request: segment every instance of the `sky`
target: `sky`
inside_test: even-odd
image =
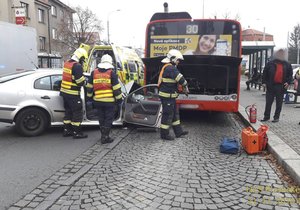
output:
[[[274,40],[277,48],[286,47],[287,45],[288,33],[292,31],[294,26],[300,22],[300,0],[252,0],[248,1],[244,0],[108,0],[60,0],[70,6],[76,6],[87,7],[93,11],[102,22],[104,29],[100,35],[102,40],[107,40],[107,21],[109,18],[110,32],[110,39],[112,43],[125,46],[144,47],[146,26],[154,12],[163,12],[163,3],[168,1],[169,7],[169,12],[176,12],[185,11],[191,14],[192,18],[199,19],[203,17],[203,1],[204,1],[204,18],[213,18],[216,14],[217,18],[222,18],[225,14],[229,14],[233,18],[238,14],[243,29],[252,28],[263,31],[265,27],[265,32],[274,35]],[[120,9],[120,11],[115,11]]]

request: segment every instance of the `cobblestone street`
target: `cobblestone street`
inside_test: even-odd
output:
[[[155,132],[147,132],[134,129],[111,151],[107,151],[98,159],[99,152],[103,153],[97,144],[49,179],[14,205],[11,209],[104,209],[249,209],[299,209],[299,201],[293,195],[286,191],[290,190],[286,184],[281,181],[271,165],[261,156],[249,156],[242,151],[239,155],[227,155],[219,153],[219,144],[222,136],[239,137],[242,126],[237,122],[235,115],[219,113],[184,113],[183,125],[191,132],[187,139],[182,138],[172,142],[166,142],[159,139],[159,134]],[[71,171],[86,170],[83,176],[72,179],[69,175]]]
[[[273,123],[270,121],[265,123],[269,126],[272,131],[277,135],[287,144],[292,148],[300,155],[300,143],[299,139],[300,135],[300,125],[298,124],[300,121],[299,114],[300,116],[300,108],[294,108],[295,104],[287,104],[283,103],[283,106],[279,123]],[[265,95],[262,95],[263,92],[264,91],[252,88],[250,91],[245,91],[246,87],[245,82],[245,77],[242,77],[241,88],[241,97],[240,104],[245,107],[254,103],[256,104],[258,112],[257,118],[259,120],[263,118],[264,109],[265,105]],[[272,107],[271,116],[271,121],[273,116],[275,109],[275,100]]]

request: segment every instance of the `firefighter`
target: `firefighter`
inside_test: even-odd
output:
[[[82,48],[78,48],[73,54],[70,60],[69,60],[64,63],[62,83],[61,84],[60,94],[63,98],[65,111],[64,124],[63,137],[73,136],[74,139],[87,138],[88,136],[81,131],[81,124],[83,119],[82,102],[80,95],[81,88],[85,83],[85,78],[83,74],[83,70],[82,66],[84,62],[88,57],[88,54],[86,50]]]
[[[101,134],[101,138],[100,140],[102,144],[110,143],[114,140],[109,136],[114,118],[117,106],[115,105],[120,105],[122,102],[122,98],[121,85],[119,84],[118,77],[114,71],[113,61],[111,56],[107,54],[102,56],[101,61],[98,65],[96,69],[92,72],[87,85],[86,84],[87,90],[87,96],[93,99],[93,106],[97,109],[100,129]]]
[[[167,57],[162,60],[162,62],[164,65],[161,70],[158,81],[159,90],[159,94],[162,104],[162,114],[161,125],[160,130],[161,138],[165,140],[174,140],[174,137],[169,134],[169,129],[171,125],[177,138],[188,134],[188,132],[183,130],[180,124],[179,108],[176,105],[176,99],[178,96],[177,89],[178,91],[178,85],[181,85],[183,87],[183,91],[187,96],[188,92],[187,82],[181,73],[178,71],[177,66],[183,58],[182,54],[177,50],[173,49],[168,52]]]

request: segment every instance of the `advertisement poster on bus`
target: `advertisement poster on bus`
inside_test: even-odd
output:
[[[165,56],[169,50],[174,49],[180,50],[182,54],[187,55],[212,55],[231,56],[232,35],[213,35],[207,34],[209,35],[177,35],[155,36],[150,36],[150,57]]]

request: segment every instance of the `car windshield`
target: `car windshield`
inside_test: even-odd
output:
[[[34,70],[26,70],[28,71],[24,71],[10,74],[5,74],[7,75],[0,76],[0,83],[2,83],[16,79],[27,75],[31,74],[35,72]]]

